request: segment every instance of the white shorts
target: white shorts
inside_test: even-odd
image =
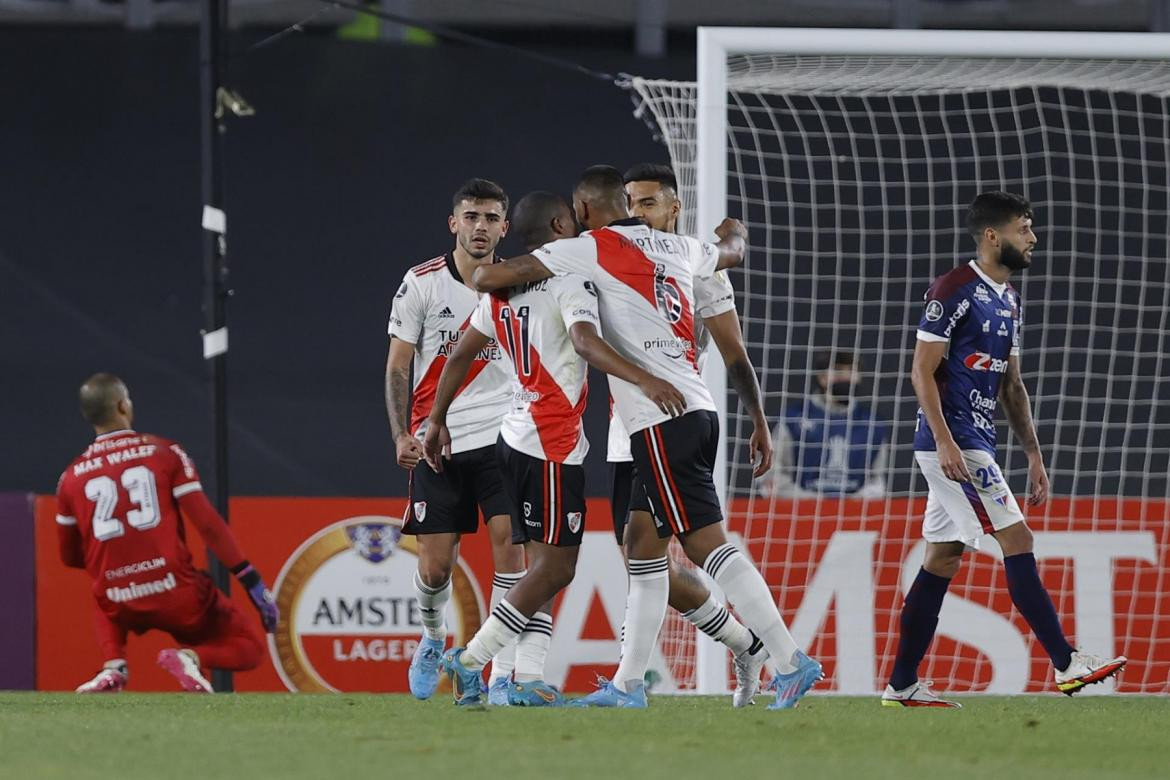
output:
[[[915,458],[928,483],[929,491],[923,524],[923,537],[930,542],[950,542],[959,541],[977,550],[982,536],[1024,521],[1023,515],[994,458],[986,451],[970,449],[961,451],[974,482],[962,483],[951,480],[942,472],[936,452],[916,451]]]

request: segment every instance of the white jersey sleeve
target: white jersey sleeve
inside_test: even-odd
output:
[[[587,322],[600,328],[600,317],[598,311],[598,297],[592,282],[577,274],[569,274],[561,278],[563,282],[552,288],[567,331],[577,322]]]
[[[490,295],[482,295],[469,320],[469,325],[482,334],[490,338],[495,337],[495,329]]]
[[[587,233],[579,237],[560,239],[540,247],[532,253],[555,277],[573,273],[579,274],[587,279],[593,279],[598,264],[598,255],[596,241]]]
[[[681,236],[688,250],[688,258],[696,281],[710,279],[716,274],[719,257],[719,248],[709,242],[705,242],[690,236]]]
[[[704,319],[722,314],[736,309],[735,296],[735,291],[726,271],[718,271],[708,279],[695,279],[694,288],[696,315]]]
[[[388,328],[388,336],[399,338],[408,343],[418,345],[422,333],[427,309],[424,293],[413,274],[408,272],[393,299]]]

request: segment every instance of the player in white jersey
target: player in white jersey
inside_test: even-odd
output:
[[[513,365],[513,404],[503,421],[497,445],[497,459],[513,510],[513,541],[525,545],[530,564],[528,572],[505,596],[466,647],[449,650],[443,660],[459,705],[479,704],[483,694],[482,667],[500,648],[519,639],[518,661],[514,682],[507,690],[509,705],[554,706],[562,702],[561,695],[523,662],[531,635],[551,630],[551,599],[572,580],[586,521],[583,460],[589,448],[581,424],[587,396],[587,363],[637,385],[654,403],[672,413],[682,412],[683,396],[668,384],[621,357],[598,336],[598,301],[591,283],[576,274],[541,280],[483,298],[471,321],[471,327],[443,370],[424,443],[428,463],[441,471],[449,438],[445,424],[447,410],[472,364],[473,357],[494,335]],[[530,248],[576,232],[568,204],[552,193],[532,193],[516,205],[515,225]]]
[[[710,278],[717,271],[743,262],[746,230],[736,219],[726,219],[717,229],[718,245],[653,230],[640,219],[631,219],[622,174],[611,166],[595,166],[584,172],[574,191],[574,207],[579,221],[590,230],[578,238],[557,241],[540,248],[536,253],[476,269],[472,285],[485,292],[575,272],[588,277],[598,289],[603,335],[619,354],[645,370],[667,377],[686,398],[686,412],[677,418],[642,397],[628,384],[616,378],[609,380],[617,411],[631,435],[631,448],[638,471],[643,474],[660,537],[677,536],[686,554],[720,585],[746,625],[757,634],[776,663],[778,672],[771,684],[777,692],[772,708],[791,708],[823,674],[820,665],[801,652],[785,626],[765,580],[723,533],[721,506],[711,477],[719,436],[715,405],[696,367],[692,280]],[[616,676],[585,701],[602,706],[644,706],[643,675],[667,605],[667,558],[656,543],[646,558],[643,547],[629,551],[630,586],[625,624],[629,657],[623,657]]]
[[[744,345],[732,285],[725,270],[708,279],[694,279],[697,366],[701,374],[707,347],[713,339],[724,360],[726,372],[752,419],[755,427],[749,443],[751,461],[757,463],[754,476],[765,474],[771,467],[772,447],[756,374]],[[670,563],[668,604],[699,630],[728,647],[733,656],[737,682],[732,704],[737,707],[749,705],[760,684],[760,672],[769,655],[760,641],[729,612],[691,571]],[[607,458],[611,465],[612,486],[611,502],[615,532],[619,546],[628,538],[652,542],[657,539],[649,500],[641,479],[634,466],[629,437],[618,415],[611,413]],[[669,166],[649,163],[634,166],[623,175],[632,215],[644,219],[653,229],[675,234],[681,207],[675,175]],[[660,543],[665,552],[666,539]]]
[[[456,239],[452,252],[409,269],[394,299],[388,329],[390,341],[386,372],[386,402],[399,465],[411,471],[403,533],[416,535],[419,561],[414,583],[424,630],[408,673],[411,692],[420,699],[430,698],[438,684],[438,665],[446,640],[444,610],[450,594],[450,579],[461,535],[477,531],[481,509],[491,536],[495,573],[491,600],[497,601],[523,573],[523,550],[512,545],[509,507],[494,459],[494,444],[501,420],[510,405],[509,372],[502,351],[493,340],[479,350],[460,396],[447,421],[452,435],[453,460],[442,475],[418,466],[423,454],[421,442],[443,365],[464,334],[481,297],[466,284],[477,265],[494,261],[496,245],[506,233],[508,198],[498,185],[482,179],[471,179],[454,194],[449,226]],[[493,675],[506,676],[512,672],[515,647],[506,648],[494,664]],[[413,363],[413,392],[407,389]]]

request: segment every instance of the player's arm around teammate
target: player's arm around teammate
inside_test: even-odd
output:
[[[533,254],[525,254],[502,262],[478,267],[472,276],[471,286],[479,292],[490,292],[552,277],[553,273]],[[746,255],[746,227],[739,220],[728,217],[714,230],[720,240],[714,245],[719,253],[716,270],[723,270],[741,265]]]

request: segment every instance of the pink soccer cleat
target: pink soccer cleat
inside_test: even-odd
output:
[[[213,688],[207,679],[202,675],[197,654],[189,649],[164,649],[158,655],[157,662],[159,666],[176,678],[183,689],[188,692],[201,693],[214,693]]]
[[[76,693],[113,693],[123,691],[127,685],[128,677],[124,670],[116,667],[105,667],[93,678],[76,689]]]

